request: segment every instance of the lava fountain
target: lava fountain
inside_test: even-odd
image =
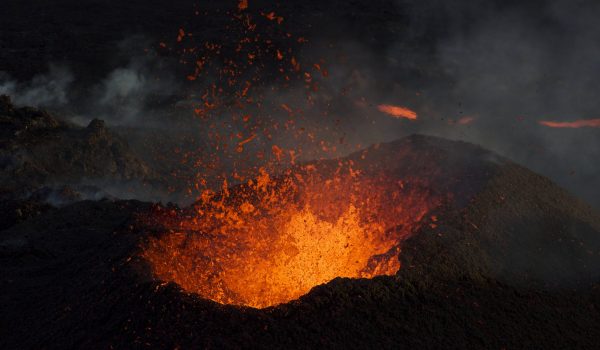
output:
[[[440,200],[425,182],[413,176],[399,176],[380,167],[399,163],[399,158],[372,160],[367,167],[362,156],[298,165],[296,159],[337,157],[337,147],[355,150],[339,131],[337,117],[329,119],[329,102],[318,97],[328,75],[324,60],[300,64],[292,48],[307,41],[301,37],[295,38],[285,27],[285,22],[272,11],[255,18],[249,11],[247,1],[241,1],[226,32],[236,33],[222,43],[196,41],[204,35],[193,35],[180,29],[174,49],[181,53],[183,63],[195,62],[193,72],[187,77],[189,82],[212,81],[208,86],[200,84],[191,101],[202,128],[202,137],[209,146],[183,156],[198,174],[192,181],[190,193],[201,193],[197,202],[185,210],[158,210],[145,220],[156,225],[162,233],[144,242],[141,255],[149,264],[156,279],[177,284],[186,291],[220,303],[262,308],[293,300],[305,294],[313,287],[338,277],[369,278],[378,275],[394,275],[401,266],[398,258],[401,242],[418,227],[422,219]],[[303,99],[271,100],[265,92],[264,77],[271,77],[274,91],[285,91],[291,86],[305,90]],[[380,105],[379,110],[395,118],[417,119],[417,113],[402,106]],[[257,25],[265,26],[274,38],[257,35]],[[245,173],[250,164],[258,166],[251,177]],[[207,190],[221,181],[220,191]],[[237,185],[230,187],[227,178],[236,180]],[[288,171],[272,170],[287,167]],[[279,147],[274,140],[284,142]],[[316,114],[324,117],[316,121]],[[170,49],[166,44],[161,50]]]
[[[384,172],[357,170],[353,161],[330,161],[296,167],[273,179],[263,168],[257,178],[230,188],[226,182],[219,193],[206,191],[195,205],[185,210],[154,214],[167,233],[151,239],[145,244],[142,255],[149,263],[157,279],[178,284],[183,289],[219,303],[241,305],[262,308],[294,300],[305,294],[314,286],[325,283],[337,277],[370,278],[379,275],[394,275],[401,266],[398,258],[401,242],[418,226],[422,218],[440,201],[423,181],[398,179],[387,176]]]

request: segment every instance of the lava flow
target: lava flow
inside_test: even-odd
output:
[[[296,299],[306,293],[313,287],[338,277],[369,278],[379,275],[394,275],[400,267],[398,257],[401,241],[415,229],[423,217],[438,201],[422,183],[390,179],[382,174],[367,174],[353,168],[352,160],[345,163],[323,162],[316,165],[299,166],[274,179],[262,168],[257,179],[229,188],[225,182],[220,193],[205,192],[200,201],[188,211],[154,215],[169,233],[150,240],[144,248],[142,255],[149,262],[155,276],[160,280],[176,283],[185,290],[220,303],[242,305],[262,308]]]

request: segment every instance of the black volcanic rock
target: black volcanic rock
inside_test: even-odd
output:
[[[60,348],[350,348],[557,348],[595,348],[600,340],[600,215],[547,179],[473,145],[422,136],[415,136],[391,143],[383,144],[348,157],[385,167],[390,174],[418,173],[421,177],[440,167],[445,171],[432,173],[436,190],[456,190],[462,197],[445,203],[430,213],[438,219],[425,222],[421,229],[403,243],[400,258],[403,265],[397,275],[365,279],[337,279],[317,287],[297,301],[261,310],[216,304],[152,278],[144,261],[138,257],[140,244],[157,229],[134,220],[136,213],[147,213],[151,205],[133,201],[83,201],[46,213],[0,233],[0,347],[9,349]]]
[[[87,129],[92,133],[101,133],[105,131],[106,129],[105,123],[103,120],[95,119],[94,119],[88,124]]]
[[[8,114],[13,112],[12,111],[14,107],[12,103],[12,101],[10,97],[6,95],[0,95],[0,113],[4,114]]]
[[[45,186],[78,185],[83,182],[103,181],[108,182],[142,181],[156,177],[152,170],[131,151],[126,141],[109,130],[101,120],[94,119],[85,129],[62,121],[44,111],[32,108],[15,108],[8,97],[3,97],[0,101],[0,171],[0,188],[6,192],[10,191],[17,197],[25,196]]]
[[[513,163],[507,163],[496,172],[464,209],[440,208],[438,223],[434,229],[425,225],[419,233],[405,242],[401,259],[407,268],[405,272],[425,276],[429,279],[454,279],[465,278],[477,280],[492,278],[512,285],[525,286],[537,285],[541,288],[575,288],[600,282],[600,217],[594,209],[545,178]]]
[[[9,145],[11,140],[20,137],[21,134],[43,129],[55,129],[61,126],[65,126],[65,124],[52,117],[50,114],[42,110],[38,110],[30,107],[18,108],[13,105],[9,96],[3,95],[0,98],[0,127],[1,125],[0,141],[2,145]]]

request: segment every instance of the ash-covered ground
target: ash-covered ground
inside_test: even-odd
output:
[[[136,1],[9,0],[0,10],[0,297],[0,347],[8,349],[121,348],[596,348],[600,340],[600,206],[598,115],[600,28],[596,23],[600,8],[594,1],[413,1],[407,0],[303,2],[232,1],[228,2]],[[142,251],[149,241],[173,233],[145,217],[167,212],[174,221],[188,219],[205,188],[227,194],[248,180],[252,182],[267,163],[273,177],[299,165],[320,171],[344,162],[363,174],[377,168],[394,187],[408,177],[422,179],[429,194],[444,195],[399,244],[401,269],[394,275],[368,279],[338,278],[316,287],[297,300],[263,309],[218,304],[156,277]],[[415,115],[397,117],[383,112],[382,105],[399,105]]]

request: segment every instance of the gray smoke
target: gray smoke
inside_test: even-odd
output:
[[[600,102],[600,27],[596,24],[600,15],[600,3],[589,0],[479,1],[448,2],[441,0],[396,0],[395,5],[400,17],[384,17],[381,11],[367,6],[360,16],[374,16],[366,22],[386,27],[391,35],[381,48],[374,49],[369,42],[337,30],[333,37],[311,38],[311,43],[297,57],[306,67],[323,59],[330,76],[320,80],[319,91],[313,95],[314,107],[305,109],[305,124],[312,124],[340,140],[340,153],[347,153],[372,143],[393,140],[415,132],[474,142],[508,157],[550,178],[600,208],[600,129],[552,129],[538,124],[540,120],[569,120],[599,118]],[[70,119],[84,125],[93,118],[105,119],[111,125],[140,129],[151,128],[177,140],[188,119],[180,118],[180,125],[175,125],[172,115],[179,105],[185,105],[184,77],[165,68],[165,59],[139,54],[109,72],[89,89],[87,95],[74,97],[73,76],[65,69],[51,68],[49,73],[25,84],[1,78],[0,92],[11,94],[18,104],[39,106],[64,107],[75,102],[80,105]],[[284,91],[271,89],[266,83],[260,92],[275,105],[305,106],[305,88],[301,83]],[[385,103],[402,105],[418,111],[419,119],[415,122],[391,118],[378,111],[376,105]],[[145,46],[144,39],[130,37],[118,47],[125,53],[134,42]],[[293,146],[293,141],[275,136],[273,142],[283,146]],[[343,7],[339,17],[325,20],[343,26]],[[191,108],[183,108],[174,114],[189,114]],[[287,113],[279,110],[281,121],[288,119]],[[464,125],[457,123],[462,117],[472,121]],[[370,28],[364,26],[365,38],[369,37]],[[381,44],[382,38],[374,38]]]
[[[339,40],[327,58],[331,78],[322,85],[323,94],[339,95],[342,90],[345,97],[335,111],[347,126],[344,130],[352,142],[365,144],[395,139],[415,132],[474,142],[508,157],[552,179],[594,205],[600,208],[600,128],[554,129],[539,125],[540,120],[571,121],[581,119],[600,118],[600,26],[596,23],[600,15],[600,3],[586,0],[574,1],[561,0],[535,1],[531,3],[482,1],[458,2],[401,0],[396,4],[408,23],[386,47],[379,52],[349,38]],[[418,111],[419,120],[415,122],[390,118],[381,114],[374,107],[381,102],[406,106]],[[309,54],[314,59],[327,50],[324,45]],[[472,123],[461,125],[456,121],[469,117]]]
[[[127,66],[118,68],[109,73],[107,77],[94,88],[93,96],[90,100],[94,114],[114,125],[136,125],[151,119],[149,115],[155,113],[151,104],[157,99],[162,100],[172,95],[177,95],[181,90],[172,76],[158,76],[151,71],[151,67],[156,63],[153,59],[146,57],[139,57],[131,60]]]
[[[63,107],[69,103],[69,90],[75,78],[68,68],[50,64],[48,73],[36,76],[30,82],[19,82],[12,79],[8,73],[0,73],[0,94],[12,96],[14,102],[18,105],[40,107]]]
[[[551,129],[537,124],[541,120],[573,120],[600,117],[600,60],[600,27],[596,24],[600,14],[600,4],[596,2],[555,0],[541,3],[532,7],[509,7],[483,18],[465,34],[457,36],[438,45],[440,63],[454,82],[451,93],[455,101],[460,102],[463,109],[472,111],[479,117],[464,137],[501,153],[553,179],[595,205],[600,207],[600,169],[593,159],[600,159],[600,129]]]
[[[164,66],[169,64],[166,60],[144,53],[142,47],[149,47],[153,44],[146,38],[138,36],[131,36],[118,43],[116,56],[130,57],[127,62],[106,73],[105,77],[89,86],[80,85],[79,81],[86,77],[75,76],[70,68],[49,63],[48,73],[36,76],[29,81],[15,81],[8,73],[0,72],[0,94],[10,95],[15,105],[51,109],[68,120],[84,126],[94,118],[103,119],[110,125],[115,126],[150,125],[152,121],[165,120],[158,115],[165,113],[160,103],[171,102],[170,98],[176,98],[182,91],[174,75],[169,73],[167,69],[157,70],[157,66]],[[161,128],[169,125],[161,123]]]

